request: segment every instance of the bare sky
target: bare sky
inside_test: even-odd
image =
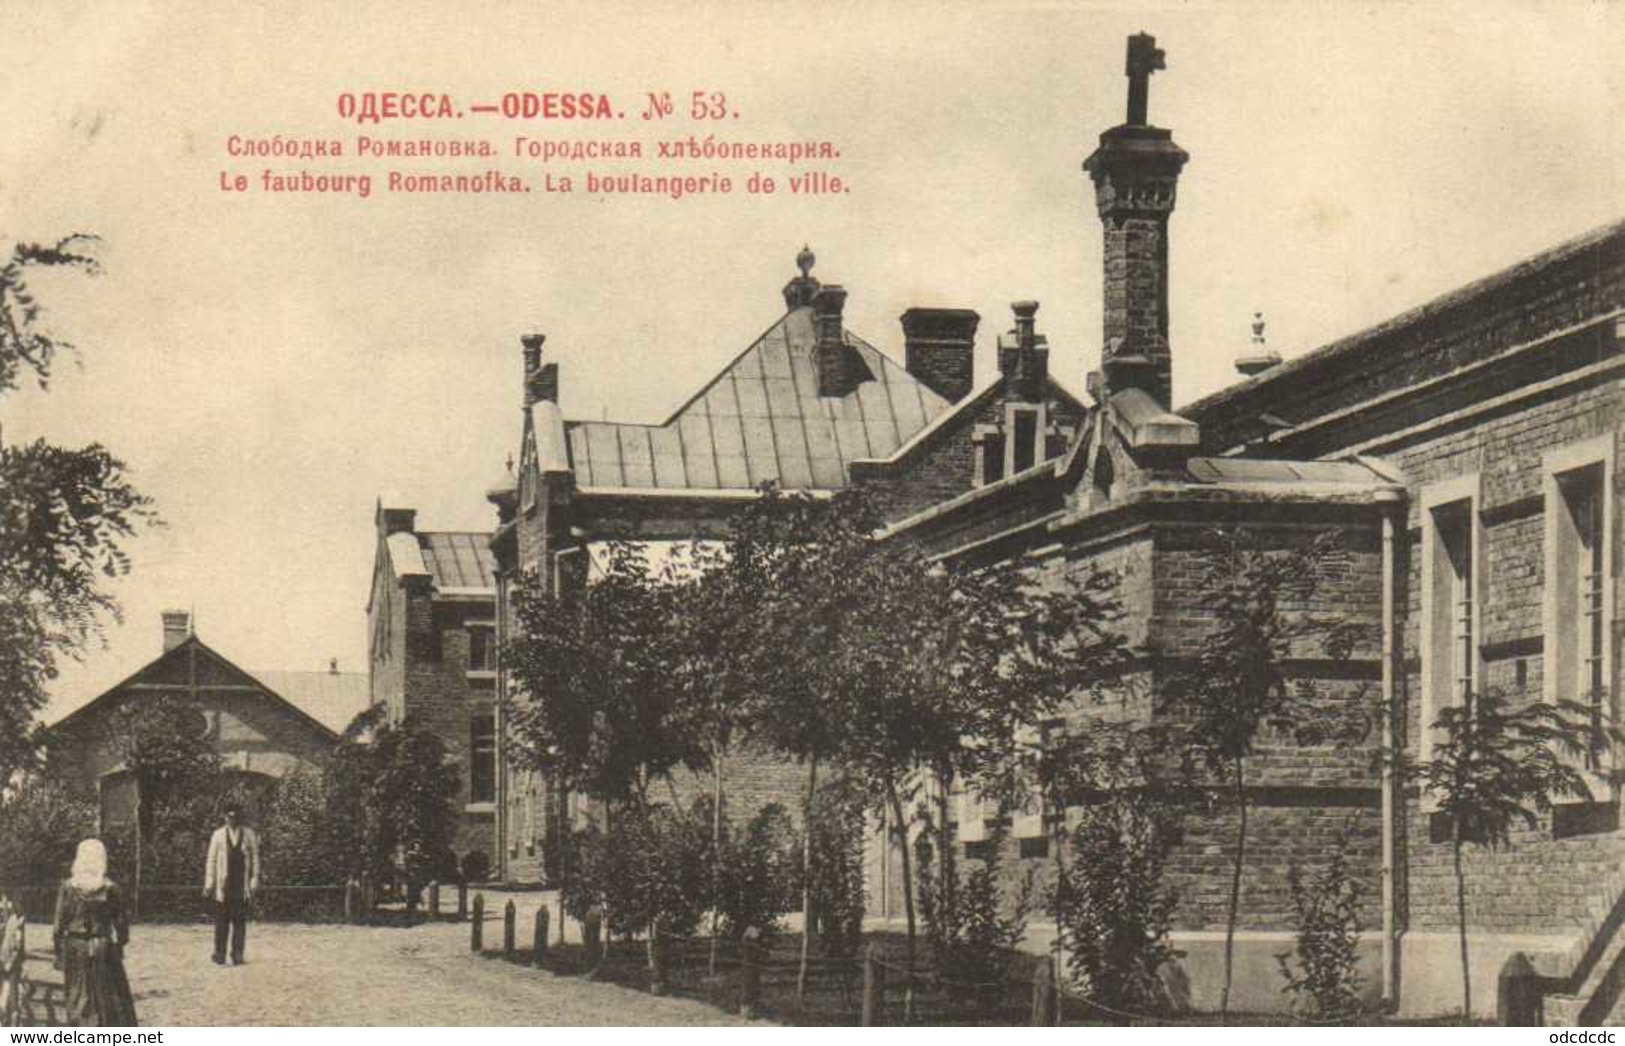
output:
[[[1057,376],[1079,392],[1100,348],[1100,234],[1081,160],[1124,112],[1123,38],[1151,31],[1169,58],[1151,85],[1150,116],[1191,153],[1171,227],[1172,331],[1178,403],[1228,384],[1254,309],[1266,312],[1271,346],[1290,358],[1625,214],[1624,6],[1597,3],[1105,5],[1015,4],[344,5],[41,4],[8,6],[0,39],[0,243],[90,230],[106,238],[103,278],[40,281],[52,328],[82,345],[82,367],[63,366],[51,391],[0,399],[5,439],[101,440],[123,456],[170,526],[134,545],[135,573],[118,587],[127,622],[57,685],[53,715],[87,699],[158,653],[160,608],[195,607],[202,638],[247,668],[362,668],[376,498],[414,506],[425,529],[488,529],[494,516],[482,497],[517,444],[521,332],[546,331],[568,416],[656,421],[777,318],[796,250],[810,242],[821,278],[848,287],[847,326],[900,358],[899,314],[912,304],[962,305],[982,312],[980,368],[1017,298],[1038,298]],[[587,196],[299,198],[220,192],[219,174],[318,165],[227,157],[228,135],[334,137],[489,137],[504,155],[495,165],[539,181],[547,166],[510,158],[512,137],[635,137],[648,144],[696,129],[679,118],[661,133],[634,118],[646,91],[724,90],[741,115],[724,129],[731,141],[834,140],[851,193],[825,198],[602,199]],[[335,114],[341,91],[445,90],[462,104],[517,90],[609,91],[627,122],[536,127],[490,120],[355,127]],[[411,173],[479,167],[403,159]],[[347,160],[333,169],[384,171],[388,162]],[[744,177],[753,164],[689,165]]]

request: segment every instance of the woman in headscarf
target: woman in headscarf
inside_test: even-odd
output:
[[[67,1020],[73,1025],[130,1027],[137,1024],[133,1001],[122,959],[123,949],[128,940],[128,927],[121,891],[106,875],[106,851],[99,839],[85,839],[79,845],[69,878],[61,886],[56,907],[54,938],[65,976]]]

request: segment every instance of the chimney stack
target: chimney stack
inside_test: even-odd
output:
[[[975,334],[979,323],[979,314],[969,309],[932,308],[915,307],[906,311],[900,318],[905,338],[905,367],[910,374],[952,404],[972,391],[974,375],[973,363]]]
[[[1007,383],[1009,394],[1013,399],[1028,402],[1038,402],[1042,397],[1044,383],[1047,377],[1048,350],[1046,338],[1035,331],[1035,316],[1040,304],[1036,301],[1025,300],[1011,303],[1016,322],[1013,330],[1000,338],[998,345],[998,366]]]
[[[376,515],[376,526],[381,537],[387,537],[398,532],[413,533],[415,526],[415,509],[384,507],[380,498]]]
[[[163,651],[168,652],[183,644],[191,635],[191,615],[187,610],[171,609],[163,611],[161,615],[163,628]]]
[[[1098,149],[1083,163],[1096,188],[1096,202],[1104,233],[1104,322],[1103,369],[1107,394],[1136,386],[1148,392],[1165,411],[1171,408],[1171,357],[1168,339],[1168,220],[1174,207],[1177,179],[1189,155],[1173,143],[1170,131],[1147,124],[1148,94],[1150,74],[1165,67],[1164,54],[1147,33],[1128,38],[1126,73],[1130,82],[1127,122],[1102,133]]]
[[[524,403],[527,407],[541,400],[558,402],[558,369],[556,363],[541,364],[545,335],[538,333],[521,336],[524,365]]]
[[[839,285],[825,285],[818,288],[812,299],[815,339],[813,357],[819,397],[844,397],[864,378],[859,372],[862,365],[854,350],[845,344],[842,323],[843,310],[847,292]]]

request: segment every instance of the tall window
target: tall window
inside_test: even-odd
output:
[[[496,788],[496,736],[494,714],[477,714],[471,718],[470,737],[470,803],[486,803],[494,801]]]
[[[1609,491],[1612,436],[1563,449],[1547,458],[1545,634],[1543,648],[1545,695],[1549,701],[1566,700],[1586,705],[1593,728],[1600,728],[1613,718],[1609,645],[1612,611]],[[1586,769],[1600,772],[1607,769],[1606,753],[1598,747],[1587,753]]]
[[[493,627],[486,625],[472,625],[468,627],[469,646],[468,671],[496,671],[496,647]]]
[[[1038,461],[1039,413],[1036,409],[1018,409],[1012,411],[1011,442],[1012,463],[1011,468],[1012,475],[1032,467]]]
[[[1445,707],[1467,703],[1478,686],[1481,639],[1478,606],[1482,580],[1478,570],[1477,476],[1447,482],[1422,493],[1422,608],[1420,642],[1421,649],[1423,737],[1439,742],[1432,727]],[[1419,753],[1424,759],[1431,756],[1430,744]]]

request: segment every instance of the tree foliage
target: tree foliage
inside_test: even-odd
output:
[[[455,822],[454,800],[460,788],[460,774],[440,738],[409,716],[397,724],[386,723],[381,704],[356,718],[330,757],[323,773],[328,829],[347,842],[347,874],[357,878],[366,873],[375,882],[390,882],[400,872],[410,885],[456,876],[456,864],[451,845]]]
[[[65,876],[79,841],[94,833],[96,825],[95,806],[60,783],[38,774],[30,774],[17,781],[0,796],[0,883],[17,886],[55,883]]]
[[[149,500],[130,486],[123,464],[99,443],[72,449],[37,440],[17,445],[0,444],[0,774],[6,775],[31,761],[35,739],[33,718],[47,701],[46,686],[56,676],[59,657],[79,655],[88,644],[103,638],[104,619],[117,616],[117,603],[102,587],[106,580],[127,573],[130,564],[123,545],[142,525],[157,522]],[[93,253],[94,237],[75,235],[51,245],[18,243],[0,272],[0,394],[17,389],[23,375],[32,375],[42,389],[47,386],[55,359],[74,348],[41,326],[42,308],[27,283],[31,274],[42,269],[63,269],[95,274],[101,270]]]
[[[589,585],[556,593],[531,575],[517,590],[518,636],[507,646],[507,663],[524,698],[505,709],[516,761],[546,771],[559,788],[589,794],[610,803],[646,802],[651,782],[667,777],[677,766],[705,766],[705,747],[678,722],[684,678],[670,668],[685,661],[667,587],[652,571],[640,546],[624,542],[611,545],[604,574]]]

